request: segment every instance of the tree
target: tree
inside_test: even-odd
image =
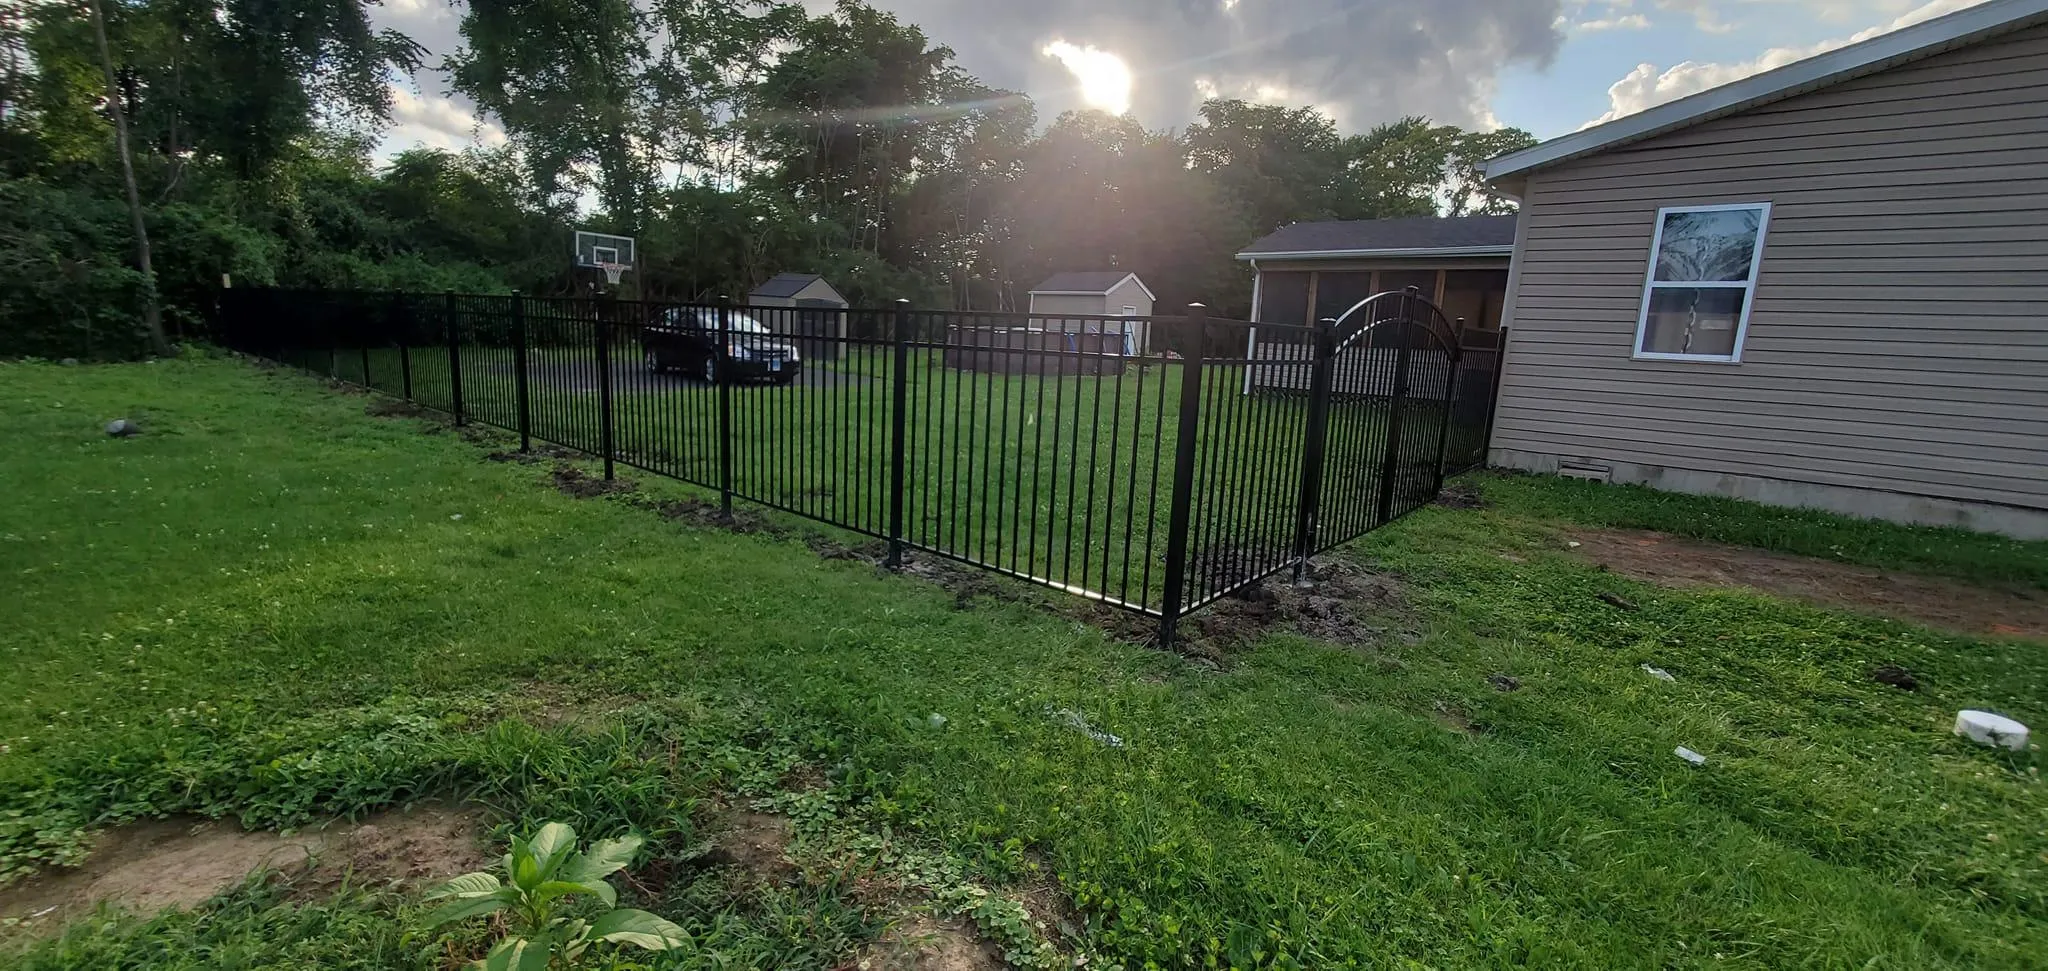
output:
[[[130,150],[126,114],[107,37],[106,27],[99,0],[87,0],[106,83],[108,110],[114,123],[116,142],[132,224],[138,269],[143,278],[143,309],[144,323],[152,350],[159,355],[169,355],[170,347],[163,328],[151,259],[150,245]]]
[[[648,199],[662,179],[664,166],[700,170],[711,163],[716,128],[735,111],[740,89],[756,77],[772,46],[796,18],[798,8],[765,0],[657,0],[645,5],[629,0],[472,0],[460,26],[466,46],[448,59],[456,88],[499,119],[529,165],[530,178],[550,200],[572,198],[593,187],[613,229],[635,235],[647,216]]]

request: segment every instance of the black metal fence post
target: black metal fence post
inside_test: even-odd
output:
[[[889,548],[886,565],[890,570],[902,567],[904,527],[907,407],[909,359],[909,300],[900,298],[895,305],[893,341],[893,382],[891,412],[889,519],[888,530]]]
[[[1486,467],[1490,461],[1490,443],[1498,408],[1498,399],[1508,351],[1509,327],[1501,326],[1499,334],[1499,339],[1493,362],[1493,369],[1489,379],[1489,387],[1486,405],[1486,414],[1480,447],[1479,467]]]
[[[1439,426],[1432,494],[1441,491],[1446,475],[1447,452],[1451,428],[1457,416],[1457,392],[1462,350],[1455,342],[1446,347],[1448,366],[1442,408],[1439,414]]]
[[[600,438],[605,480],[610,481],[615,478],[615,459],[611,353],[611,325],[608,318],[609,302],[601,299],[595,306],[597,312],[594,324],[599,388]]]
[[[516,290],[511,296],[511,303],[513,331],[513,358],[518,430],[520,438],[520,449],[522,453],[530,451],[531,429],[530,394],[529,387],[526,312],[524,297]]]
[[[396,294],[393,298],[391,314],[400,357],[401,383],[402,397],[407,401],[414,400],[410,356],[410,337],[413,324],[412,306],[409,296],[405,294]]]
[[[732,517],[733,473],[731,417],[731,357],[729,348],[731,304],[731,297],[721,295],[718,300],[717,309],[718,338],[713,353],[715,381],[717,385],[718,406],[719,462],[720,515],[728,519]]]
[[[1186,599],[1188,544],[1195,471],[1208,325],[1206,306],[1198,303],[1189,306],[1186,320],[1190,341],[1183,353],[1180,396],[1172,490],[1169,500],[1169,518],[1159,639],[1161,648],[1171,648]]]
[[[1415,338],[1414,295],[1412,291],[1402,296],[1399,320],[1403,326],[1398,329],[1400,336],[1388,409],[1387,427],[1381,471],[1380,490],[1376,524],[1384,524],[1392,519],[1402,442],[1403,401],[1407,394],[1410,348]]]
[[[457,296],[452,292],[447,292],[444,301],[444,314],[449,354],[451,404],[455,425],[464,424],[462,372],[460,362],[460,338],[457,311]]]
[[[1293,577],[1296,584],[1304,583],[1308,558],[1315,553],[1330,405],[1333,394],[1333,377],[1336,348],[1336,319],[1325,318],[1318,323],[1315,331],[1309,408],[1302,460],[1299,499],[1295,528]]]

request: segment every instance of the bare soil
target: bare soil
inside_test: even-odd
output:
[[[73,869],[45,871],[0,892],[0,917],[20,919],[30,931],[53,929],[103,903],[138,914],[193,907],[262,871],[292,876],[297,893],[307,897],[332,890],[344,881],[412,885],[445,879],[487,865],[488,855],[478,840],[479,823],[474,812],[422,806],[410,812],[385,812],[361,822],[287,834],[243,831],[231,821],[184,817],[138,822],[104,832],[83,865]]]
[[[1747,548],[1694,541],[1656,532],[1624,530],[1577,530],[1569,537],[1581,544],[1575,552],[1598,565],[1633,578],[1671,586],[1745,588],[1817,605],[1873,614],[1963,634],[2048,640],[2048,596],[2038,591],[1977,587],[1946,579],[1881,570]]]
[[[735,811],[722,820],[715,847],[702,861],[708,865],[736,867],[755,880],[772,885],[790,883],[797,875],[797,867],[788,852],[795,835],[791,821],[785,816],[747,811]]]
[[[1330,643],[1366,649],[1420,637],[1400,580],[1344,558],[1331,557],[1309,563],[1304,584],[1296,585],[1288,574],[1278,575],[1181,620],[1177,649],[1189,654],[1218,661],[1270,630],[1286,631]]]
[[[608,480],[586,474],[579,468],[569,465],[557,465],[552,472],[552,480],[558,490],[575,498],[584,499],[636,491],[638,486],[632,481],[627,479]]]
[[[1007,967],[999,948],[979,937],[972,926],[960,919],[941,921],[920,914],[893,927],[863,953],[852,966],[860,971],[998,971]]]

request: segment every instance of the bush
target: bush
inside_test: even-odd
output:
[[[123,257],[130,239],[125,208],[118,202],[28,179],[0,184],[0,356],[77,357],[95,359],[120,359],[140,356],[148,351],[147,337],[139,316],[145,280]]]

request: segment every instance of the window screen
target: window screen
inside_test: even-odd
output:
[[[1310,272],[1283,271],[1279,272],[1261,272],[1260,277],[1260,297],[1257,322],[1267,323],[1304,324],[1308,322]]]
[[[1368,271],[1322,271],[1317,274],[1314,320],[1341,318],[1346,311],[1373,294],[1372,273]]]
[[[1508,275],[1506,270],[1455,270],[1445,272],[1444,292],[1441,307],[1453,323],[1463,318],[1466,328],[1496,330],[1500,325]]]

